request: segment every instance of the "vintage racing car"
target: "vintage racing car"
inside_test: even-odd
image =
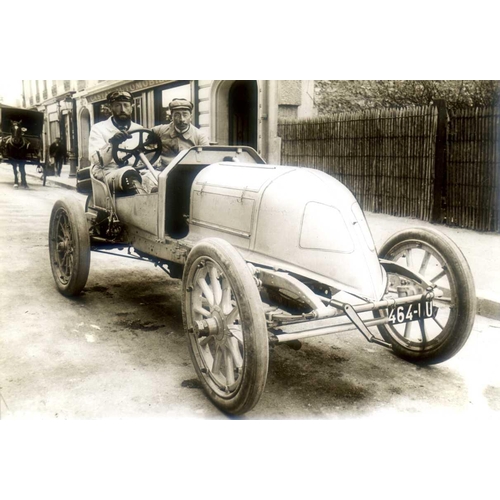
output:
[[[396,355],[415,363],[432,364],[447,360],[461,349],[470,334],[475,316],[475,286],[466,259],[454,243],[438,231],[419,228],[397,232],[377,251],[361,208],[349,190],[334,178],[316,169],[268,164],[250,147],[222,146],[195,147],[181,152],[160,174],[151,166],[159,156],[160,144],[147,144],[148,130],[138,130],[134,149],[116,146],[112,152],[117,162],[133,161],[112,188],[94,177],[90,168],[79,183],[80,189],[89,191],[85,210],[75,196],[56,201],[50,217],[49,240],[50,261],[56,285],[64,296],[78,295],[85,286],[89,272],[91,251],[124,252],[157,264],[182,281],[183,320],[192,361],[206,394],[216,406],[228,414],[243,414],[255,406],[265,388],[270,346],[338,332],[359,331],[366,340],[392,349]],[[140,179],[139,169],[147,169],[157,187],[147,194],[137,194],[128,179]]]

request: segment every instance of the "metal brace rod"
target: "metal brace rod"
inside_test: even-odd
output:
[[[111,255],[112,256],[116,256],[124,258],[127,258],[135,260],[144,260],[142,261],[149,260],[138,256],[134,256],[130,254],[125,255],[111,252],[111,251],[100,249],[97,247],[91,247],[92,251],[103,254]]]
[[[351,307],[358,313],[377,310],[391,307],[424,301],[429,301],[440,296],[439,294],[432,291],[428,291],[424,293],[404,297],[390,298],[380,301],[370,302],[363,304],[357,304]],[[330,298],[329,303],[333,306],[345,311],[345,303]]]
[[[343,310],[346,315],[369,342],[378,344],[387,347],[392,347],[389,343],[377,338],[371,333],[352,306],[348,304],[344,304]]]
[[[293,340],[300,340],[308,338],[323,336],[338,333],[342,333],[357,330],[357,327],[351,322],[349,323],[344,323],[330,326],[326,326],[312,330],[287,333],[282,333],[277,329],[270,329],[269,331],[272,336],[274,343],[281,343]],[[388,318],[382,318],[367,320],[365,324],[369,327],[386,324],[388,323]],[[383,343],[384,347],[389,347],[389,344]]]
[[[103,254],[125,258],[128,258],[134,260],[138,260],[147,262],[151,262],[156,267],[158,267],[170,276],[170,271],[164,267],[166,265],[159,261],[154,261],[150,259],[139,256],[135,256],[129,253],[126,255],[105,250],[101,249],[97,247],[92,247],[92,251]]]

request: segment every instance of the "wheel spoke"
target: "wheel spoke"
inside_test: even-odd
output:
[[[199,344],[203,353],[203,357],[205,362],[211,371],[214,363],[214,360],[208,344],[209,337],[202,340]]]
[[[234,375],[234,367],[232,353],[228,350],[230,349],[226,348],[224,358],[225,358],[226,378],[227,385],[231,385],[234,384],[235,380]]]
[[[440,302],[445,303],[449,305],[453,302],[452,301],[451,297],[434,297],[433,301],[436,302]]]
[[[204,337],[199,341],[199,345],[203,347],[208,345],[207,344],[214,338],[212,335],[208,335],[210,336]]]
[[[209,272],[211,288],[213,292],[214,301],[216,305],[220,305],[222,298],[222,291],[221,286],[218,279],[218,274],[217,270],[215,266],[211,266]]]
[[[233,326],[229,328],[230,331],[233,336],[233,337],[237,339],[239,343],[243,345],[243,334],[241,329],[242,328],[237,325],[233,325]]]
[[[231,290],[227,282],[227,280],[224,280],[223,285],[221,303],[221,308],[224,314],[229,315],[233,309],[233,305],[231,299]],[[230,322],[232,323],[234,320]]]
[[[432,255],[428,252],[426,250],[418,273],[422,275],[425,274],[426,269],[431,256]]]
[[[237,307],[235,306],[230,312],[227,316],[226,319],[228,325],[232,325],[236,320],[239,314],[239,311]]]
[[[216,350],[215,355],[212,371],[215,374],[220,373],[221,368],[221,364],[223,359],[222,349],[218,346],[216,346]]]
[[[442,326],[441,324],[437,319],[436,317],[433,317],[434,322],[439,326],[442,331],[444,328],[443,324]]]
[[[434,283],[436,282],[444,276],[446,275],[446,271],[443,267],[442,269],[443,270],[432,279],[431,278],[430,282]]]
[[[69,258],[70,256],[68,252],[67,251],[62,254],[61,263],[61,265],[63,268],[68,266],[69,264]]]
[[[228,347],[234,360],[234,364],[237,368],[241,368],[243,365],[243,358],[242,358],[238,344],[238,340],[234,337],[232,337],[228,339]]]
[[[195,306],[193,309],[194,312],[201,315],[205,317],[211,317],[211,315],[210,311],[207,310],[200,306]]]
[[[199,287],[200,287],[210,306],[213,307],[214,305],[214,297],[212,291],[207,283],[204,278],[200,278],[202,279],[198,279],[197,283]]]
[[[61,219],[59,223],[59,228],[58,233],[62,233],[63,238],[65,239],[70,237],[69,230],[67,227],[66,222],[65,220]]]
[[[65,272],[65,268],[67,265],[67,253],[63,253],[60,260],[60,266],[63,272]]]
[[[409,269],[410,269],[413,267],[412,264],[412,256],[411,249],[408,249],[406,252],[406,264]]]
[[[412,322],[407,322],[405,326],[404,336],[405,338],[409,338],[410,336],[412,324]]]

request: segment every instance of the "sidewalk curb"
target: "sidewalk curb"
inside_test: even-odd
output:
[[[477,301],[477,314],[487,318],[496,319],[500,319],[500,296],[496,294],[476,289]]]
[[[476,300],[477,314],[487,318],[500,320],[500,296],[495,294],[479,290],[476,289]],[[76,177],[65,181],[60,178],[54,177],[47,177],[46,184],[51,185],[55,185],[67,189],[76,191]],[[25,172],[27,176],[40,180],[40,174],[36,173],[37,174]]]
[[[62,179],[55,176],[49,176],[46,180],[46,185],[54,185],[68,189],[72,190],[76,190],[76,177],[67,180],[67,182],[63,181]],[[26,177],[36,179],[43,184],[43,177],[41,173],[26,172]],[[6,169],[8,164],[3,164],[2,167],[5,165]],[[11,172],[10,164],[8,168]],[[72,179],[74,179],[74,186]]]
[[[55,178],[50,177],[46,179],[46,185],[54,185],[65,188],[71,190],[75,190],[76,192],[76,186],[71,185],[60,180],[57,177]],[[37,176],[33,175],[31,176],[35,177]]]

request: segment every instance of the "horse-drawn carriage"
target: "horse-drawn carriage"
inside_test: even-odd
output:
[[[43,113],[31,110],[0,105],[0,161],[11,163],[13,167],[15,180],[14,185],[16,188],[19,184],[18,169],[21,176],[21,185],[27,187],[25,172],[25,164],[35,164],[38,171],[43,174],[44,182],[47,174],[43,160],[43,141],[42,137],[44,117]]]
[[[439,232],[418,228],[397,233],[377,252],[361,208],[349,190],[328,174],[308,168],[269,165],[251,148],[233,146],[195,147],[180,153],[164,171],[155,174],[146,155],[152,154],[142,136],[135,150],[123,153],[136,159],[133,167],[146,166],[157,179],[157,188],[145,195],[129,191],[125,184],[110,187],[90,174],[91,191],[85,208],[74,198],[58,200],[52,210],[49,232],[50,261],[56,285],[64,296],[78,295],[85,286],[89,271],[91,250],[104,252],[129,250],[126,256],[149,260],[182,281],[183,318],[191,357],[205,392],[215,405],[227,413],[240,414],[252,409],[263,392],[268,371],[269,347],[333,333],[357,331],[369,341],[392,349],[395,354],[414,363],[431,364],[447,360],[459,351],[470,335],[475,315],[475,296],[473,280],[465,258],[453,242]],[[118,148],[115,144],[113,153],[117,159]]]

